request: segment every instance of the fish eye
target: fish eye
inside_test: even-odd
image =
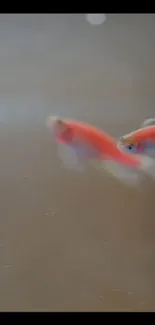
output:
[[[130,150],[132,150],[133,146],[134,145],[129,145],[128,148]]]

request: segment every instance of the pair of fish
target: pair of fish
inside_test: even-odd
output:
[[[137,181],[140,172],[148,174],[152,176],[155,174],[155,161],[145,155],[139,154],[138,149],[134,154],[130,148],[131,145],[133,149],[137,144],[137,132],[135,137],[131,134],[121,137],[119,143],[118,143],[110,136],[103,131],[89,124],[79,121],[56,117],[48,117],[48,124],[60,148],[59,153],[63,162],[71,168],[82,169],[85,162],[95,162],[95,166],[108,170],[114,176],[126,182],[132,180]],[[138,145],[140,145],[142,141],[138,141]],[[145,131],[145,127],[141,129]]]

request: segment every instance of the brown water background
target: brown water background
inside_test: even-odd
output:
[[[53,114],[64,115],[90,122],[117,137],[139,126],[146,117],[155,117],[155,15],[108,15],[105,24],[96,27],[88,24],[83,15],[15,15],[0,15],[0,181],[0,310],[80,311],[103,311],[120,310],[155,311],[155,183],[147,180],[139,191],[125,187],[114,180],[89,171],[79,174],[61,168],[54,145],[45,124],[46,116]]]

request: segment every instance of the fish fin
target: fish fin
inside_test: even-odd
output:
[[[63,143],[59,143],[57,147],[58,151],[58,155],[62,165],[64,168],[73,170],[79,172],[85,171],[84,170],[84,161],[80,158],[82,157],[78,156],[76,150],[74,150],[74,148]]]
[[[141,165],[140,170],[149,176],[153,179],[155,180],[155,159],[152,158],[147,156],[141,155],[140,157],[139,155],[140,162],[141,160]]]
[[[141,125],[141,128],[145,128],[146,127],[155,125],[155,118],[147,118],[149,119],[145,119]]]
[[[142,178],[140,173],[138,170],[131,168],[129,168],[121,164],[111,160],[105,159],[101,160],[94,160],[93,165],[95,168],[99,170],[102,174],[106,175],[106,174],[111,176],[119,181],[124,184],[128,186],[135,186],[140,183],[140,182]]]

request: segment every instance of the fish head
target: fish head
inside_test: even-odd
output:
[[[124,148],[125,148],[129,147],[129,150],[131,146],[131,149],[136,143],[135,144],[135,140],[133,136],[129,134],[130,135],[127,135],[121,136],[118,143],[119,147]]]
[[[50,116],[47,121],[47,125],[49,126],[52,131],[52,133],[56,139],[62,141],[60,142],[70,143],[72,141],[73,137],[73,131],[65,121],[61,118],[57,116]]]
[[[143,143],[137,143],[136,139],[135,138],[132,133],[131,134],[120,137],[118,144],[118,146],[121,150],[133,153],[139,153],[144,151],[144,148]]]
[[[47,125],[49,126],[52,131],[53,135],[57,138],[61,137],[65,131],[66,132],[68,130],[68,126],[67,125],[63,120],[64,119],[62,119],[57,116],[50,116],[47,121]]]

